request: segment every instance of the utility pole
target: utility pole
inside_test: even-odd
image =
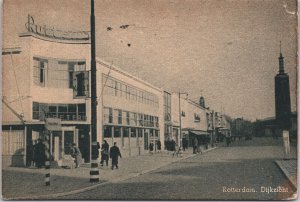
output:
[[[97,144],[97,104],[96,73],[96,54],[95,45],[96,47],[95,40],[95,25],[94,4],[94,0],[91,0],[91,14],[90,18],[91,40],[91,142],[92,140],[91,155],[92,159],[91,160],[90,181],[91,182],[99,182],[99,172],[97,159],[99,154]]]

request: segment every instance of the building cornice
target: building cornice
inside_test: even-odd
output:
[[[45,41],[58,43],[71,44],[91,44],[91,41],[89,40],[70,39],[59,39],[55,38],[47,37],[31,32],[23,32],[25,33],[21,33],[20,32],[19,37],[32,37]]]
[[[113,65],[109,64],[108,63],[104,61],[99,58],[96,58],[96,62],[104,66],[109,69],[110,68],[119,73],[130,78],[147,86],[151,88],[160,92],[164,92],[162,91],[164,90],[151,84],[137,77],[132,75],[125,71],[120,68]]]

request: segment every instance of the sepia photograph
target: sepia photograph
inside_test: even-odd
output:
[[[164,201],[168,200],[197,201],[209,201],[293,200],[297,199],[297,139],[298,9],[298,0],[44,0],[2,0],[2,44],[1,67],[2,90],[1,165],[1,200],[71,200]]]

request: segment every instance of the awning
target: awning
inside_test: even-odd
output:
[[[206,131],[188,131],[195,135],[208,135],[210,134]]]

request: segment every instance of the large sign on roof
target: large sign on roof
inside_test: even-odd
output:
[[[34,16],[28,15],[28,20],[25,26],[28,31],[29,32],[34,33],[41,36],[50,38],[54,39],[65,40],[89,40],[90,38],[90,32],[88,31],[76,31],[78,32],[70,31],[64,31],[52,28],[47,27],[46,25],[42,26],[37,24],[35,24],[35,21],[33,17]]]

